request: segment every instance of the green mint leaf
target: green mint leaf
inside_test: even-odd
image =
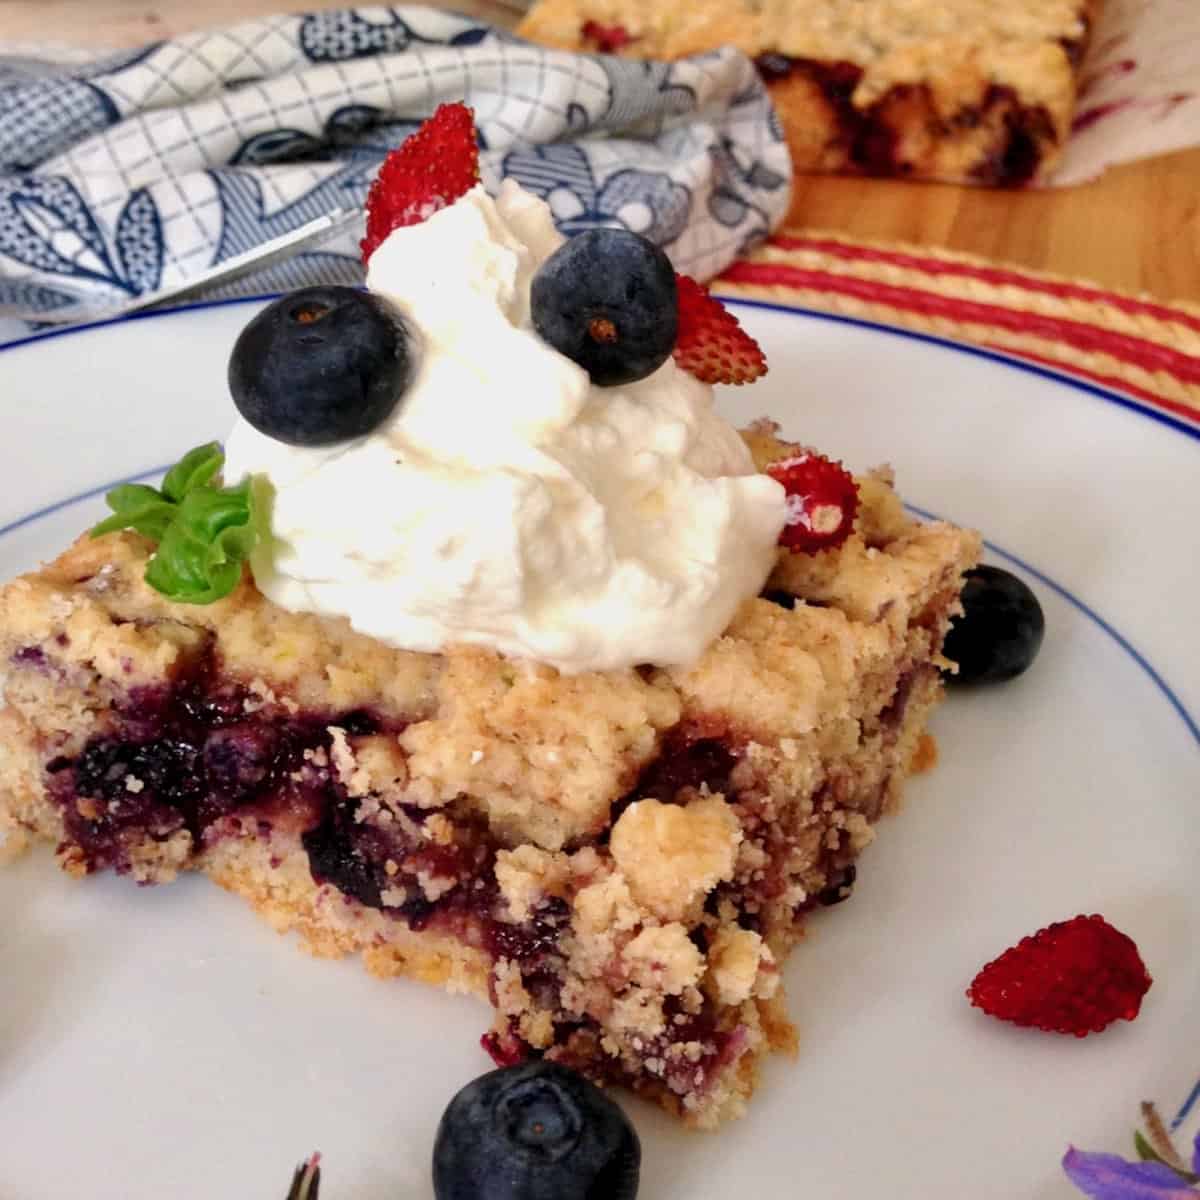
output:
[[[175,506],[154,488],[140,484],[121,484],[106,493],[106,501],[114,514],[91,529],[91,536],[96,537],[118,530],[129,528],[155,540],[161,539],[174,514]]]
[[[1134,1147],[1139,1159],[1143,1161],[1163,1162],[1162,1158],[1153,1148],[1139,1129],[1134,1131]]]
[[[146,582],[170,599],[184,603],[207,604],[228,595],[240,581],[242,565],[257,541],[258,532],[252,520],[252,484],[248,481],[235,488],[218,490],[209,486],[195,487],[184,496],[146,571]]]
[[[148,565],[145,574],[146,582],[169,600],[180,603],[202,605],[210,604],[229,595],[237,585],[241,577],[241,564],[226,563],[214,568],[206,564],[202,548],[199,552],[195,546],[171,545],[165,539]]]
[[[162,492],[169,500],[179,503],[192,490],[209,484],[223,465],[224,455],[219,443],[214,441],[194,448],[169,470],[163,481]]]
[[[159,543],[144,572],[147,583],[168,598],[181,603],[209,604],[230,594],[241,580],[242,566],[256,546],[270,541],[271,488],[266,479],[254,476],[235,487],[222,488],[214,482],[225,460],[219,443],[213,442],[192,449],[166,473],[161,490],[141,484],[123,484],[112,489],[105,497],[114,514],[91,529],[92,537],[129,527]]]
[[[248,558],[258,540],[259,531],[256,526],[252,486],[249,480],[235,488],[227,489],[219,495],[220,505],[206,501],[203,510],[197,503],[195,520],[211,532],[211,545],[209,560],[214,567],[220,567],[227,563],[240,564]],[[203,492],[192,493],[203,499]],[[184,511],[189,508],[185,500]]]

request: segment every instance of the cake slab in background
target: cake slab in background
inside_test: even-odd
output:
[[[1200,141],[1200,8],[1188,0],[1025,0],[999,5],[962,0],[946,3],[814,0],[764,6],[745,0],[704,0],[686,5],[669,0],[537,0],[518,29],[526,36],[548,45],[646,58],[678,58],[719,45],[733,45],[757,60],[781,117],[797,170],[842,172],[1000,186],[1076,184],[1095,177],[1110,165],[1182,149]]]

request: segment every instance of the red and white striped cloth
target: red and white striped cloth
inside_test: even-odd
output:
[[[1109,291],[1099,286],[941,250],[893,244],[860,242],[827,233],[787,229],[725,271],[711,286],[719,294],[774,302],[876,321],[1000,350],[1116,390],[1189,422],[1200,423],[1200,306]]]

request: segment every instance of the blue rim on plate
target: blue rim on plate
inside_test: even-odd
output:
[[[1068,372],[1036,364],[1019,356],[936,335],[860,318],[810,308],[722,295],[723,303],[809,317],[834,323],[873,330],[901,338],[947,348],[969,356],[1006,365],[1031,375],[1057,382],[1160,423],[1192,439],[1200,441],[1200,419],[1194,422],[1155,408],[1120,392],[1083,379]],[[265,302],[279,297],[280,293],[267,293],[259,295],[197,302],[163,310],[137,313],[37,333],[0,345],[0,353],[48,340],[135,321],[144,321],[214,308]]]

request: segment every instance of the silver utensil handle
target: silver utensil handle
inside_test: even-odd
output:
[[[48,323],[73,324],[113,319],[139,312],[170,302],[175,303],[190,299],[207,290],[228,283],[286,260],[303,251],[327,241],[353,228],[364,220],[361,210],[339,208],[215,265],[181,283],[97,310],[89,310],[87,317],[65,313],[58,316],[47,314],[39,318]]]
[[[133,303],[119,307],[120,316],[148,309],[169,300],[174,302],[188,299],[207,289],[233,281],[286,260],[303,251],[331,239],[350,228],[362,219],[360,210],[336,209],[295,229],[230,258],[189,279],[186,283],[138,297]]]

